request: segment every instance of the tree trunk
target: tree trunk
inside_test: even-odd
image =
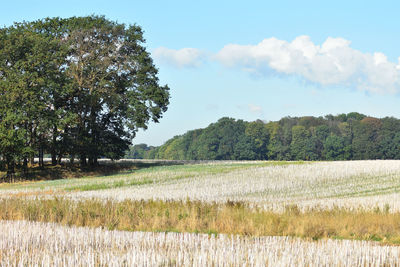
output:
[[[81,166],[86,166],[87,164],[86,155],[81,155],[80,160]]]
[[[35,138],[36,134],[36,129],[34,128],[32,123],[29,123],[30,141],[30,146],[33,151],[34,149],[34,148],[36,140]],[[29,157],[30,166],[32,167],[35,163],[34,161],[35,155],[35,153],[32,153]]]
[[[57,164],[57,156],[55,152],[51,154],[52,162],[52,166],[58,165]]]
[[[39,168],[42,169],[44,168],[44,150],[42,144],[40,144],[39,151]]]
[[[90,157],[89,159],[89,163],[91,167],[97,166],[98,164],[98,159],[95,157]]]
[[[57,129],[54,125],[53,130],[53,132],[51,148],[51,152],[52,164],[53,166],[57,165],[57,161],[56,144],[57,142],[56,137]]]
[[[95,166],[97,161],[96,158],[95,158],[92,156],[90,156],[89,159],[89,164],[91,167]]]
[[[89,125],[90,129],[91,136],[90,137],[90,148],[89,163],[92,167],[97,165],[97,159],[99,154],[98,149],[99,151],[99,147],[97,143],[98,137],[98,129],[96,123],[97,113],[95,107],[95,103],[92,103],[90,115]]]
[[[28,172],[28,157],[26,156],[24,156],[23,163],[23,172],[25,176]]]
[[[10,181],[10,183],[15,181],[15,161],[13,160],[8,159],[7,162],[7,173],[6,177],[8,181],[9,183]]]
[[[30,166],[32,167],[34,164],[34,154],[29,157]]]
[[[61,165],[62,161],[62,156],[63,155],[59,154],[57,160],[57,164],[60,165]]]

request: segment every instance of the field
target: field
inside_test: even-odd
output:
[[[138,169],[127,170],[115,175],[8,184],[0,184],[0,221],[2,231],[0,241],[0,265],[89,265],[130,265],[136,261],[139,265],[203,265],[298,266],[394,266],[399,265],[400,243],[400,161],[282,162],[239,162],[231,161],[161,166],[143,165]]]
[[[0,266],[10,265],[15,266],[22,265],[37,266],[59,266],[63,265],[74,266],[167,266],[239,266],[245,263],[249,266],[343,266],[400,266],[400,247],[384,247],[372,242],[360,241],[334,241],[330,240],[306,241],[297,238],[277,237],[263,237],[259,238],[235,237],[225,235],[211,236],[204,234],[174,233],[126,232],[87,228],[65,227],[53,224],[2,221],[0,225]]]
[[[242,201],[251,205],[274,211],[281,212],[289,205],[297,205],[300,210],[344,208],[352,210],[360,209],[367,210],[381,209],[396,212],[400,210],[400,161],[340,161],[338,162],[315,162],[311,163],[299,162],[230,162],[166,166],[145,168],[128,173],[109,176],[22,183],[0,185],[0,196],[29,195],[37,196],[52,195],[61,196],[78,200],[94,198],[122,201],[127,199],[136,200],[147,200],[151,199],[168,200],[196,200],[208,202]]]

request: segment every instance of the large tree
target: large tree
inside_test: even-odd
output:
[[[76,152],[84,165],[87,157],[90,164],[96,164],[98,157],[119,158],[123,156],[136,132],[140,128],[147,128],[147,123],[151,120],[158,122],[163,112],[165,112],[169,103],[169,86],[160,86],[156,69],[149,54],[143,46],[144,42],[143,33],[140,27],[136,25],[128,26],[107,20],[103,17],[92,16],[66,19],[62,22],[65,26],[62,40],[69,46],[69,53],[66,72],[72,82],[74,100],[72,108],[78,116],[76,127],[69,129],[74,136]]]
[[[158,72],[144,46],[143,32],[139,26],[119,24],[100,16],[62,18],[48,18],[32,22],[18,23],[0,30],[0,153],[12,173],[16,161],[23,159],[25,163],[36,154],[42,159],[45,152],[51,154],[54,164],[66,155],[79,156],[82,164],[86,164],[88,158],[90,164],[95,165],[99,157],[107,157],[113,159],[121,158],[138,129],[142,128],[146,129],[149,121],[159,122],[169,103],[169,87],[159,85]]]
[[[61,45],[53,38],[35,31],[30,23],[21,23],[0,30],[0,51],[0,134],[1,138],[0,151],[7,162],[9,175],[14,172],[15,161],[23,159],[25,168],[27,166],[28,158],[32,159],[36,150],[43,154],[44,147],[49,134],[49,123],[57,120],[55,116],[61,109],[55,110],[53,99],[61,87],[57,85],[61,81],[56,78],[60,76],[59,67],[63,61]]]

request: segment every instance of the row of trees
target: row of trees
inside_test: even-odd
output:
[[[380,119],[366,116],[358,113],[350,113],[334,116],[330,115],[323,117],[285,117],[278,121],[266,123],[262,121],[247,122],[228,118],[223,118],[204,129],[190,131],[183,135],[174,137],[159,147],[149,147],[143,144],[132,147],[126,157],[147,158],[200,160],[204,159],[221,160],[343,160],[370,159],[400,159],[400,120],[390,117]]]
[[[157,122],[169,103],[169,86],[160,86],[156,69],[149,54],[143,45],[145,41],[140,26],[119,24],[100,16],[65,18],[48,18],[32,22],[16,23],[9,27],[0,28],[0,153],[2,161],[2,167],[7,169],[8,175],[12,175],[16,164],[20,163],[26,170],[35,157],[39,157],[39,163],[43,168],[43,156],[46,152],[51,155],[53,165],[60,161],[62,157],[79,158],[82,165],[88,164],[96,165],[99,157],[117,159],[123,156],[137,130],[146,126],[150,120]]]

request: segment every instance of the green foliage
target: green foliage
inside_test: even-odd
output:
[[[223,118],[203,129],[194,130],[168,140],[165,144],[159,147],[135,147],[127,155],[144,155],[144,158],[200,160],[198,159],[218,160],[222,159],[235,160],[338,160],[365,159],[400,159],[400,120],[393,118],[387,118],[377,119],[354,112],[347,114],[341,114],[336,116],[330,115],[323,117],[302,117],[298,118],[286,117],[279,121],[266,123],[261,121],[248,122],[227,118]]]
[[[354,159],[376,159],[381,158],[381,154],[378,148],[378,142],[380,138],[380,132],[382,125],[381,121],[379,119],[370,117],[365,117],[360,121],[356,121],[353,128],[354,134],[352,143],[354,152]]]
[[[139,144],[137,145],[131,146],[129,150],[125,155],[125,158],[130,159],[142,159],[149,158],[149,151],[153,150],[155,148],[151,146],[147,146],[146,144]]]
[[[169,86],[160,86],[156,69],[149,54],[145,49],[142,29],[136,25],[125,25],[110,21],[101,16],[65,18],[48,18],[32,22],[17,23],[9,27],[0,28],[0,154],[12,172],[16,162],[23,159],[26,165],[28,159],[38,155],[42,159],[45,152],[51,154],[54,164],[66,155],[73,157],[78,156],[84,165],[88,157],[90,164],[96,164],[98,157],[117,159],[122,158],[139,127],[146,129],[149,121],[158,122],[169,103]]]
[[[327,137],[324,143],[324,153],[327,160],[344,160],[345,158],[345,143],[343,138],[339,136],[334,135],[330,135],[332,136]]]
[[[247,151],[248,157],[243,157],[240,159],[265,159],[267,153],[267,149],[269,141],[269,136],[270,134],[267,128],[265,123],[259,120],[249,123],[246,125],[245,136],[248,138],[243,138],[245,143],[243,146],[247,146]]]

